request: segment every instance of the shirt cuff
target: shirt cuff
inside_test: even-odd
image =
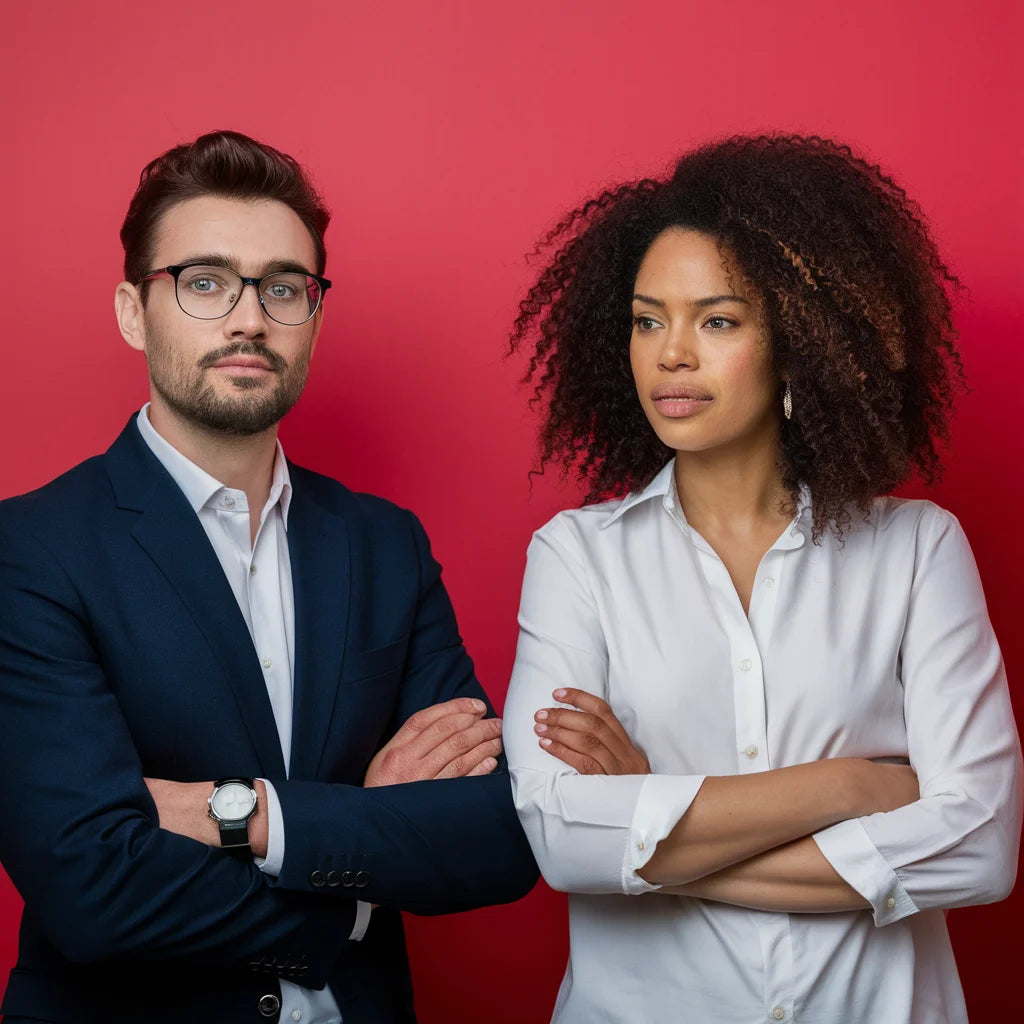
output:
[[[650,860],[658,843],[666,837],[685,814],[703,783],[705,776],[679,776],[650,774],[643,782],[633,815],[628,844],[625,854],[622,875],[623,891],[629,895],[657,891],[662,885],[649,883],[637,873]]]
[[[285,844],[283,816],[279,799],[273,786],[268,780],[260,779],[264,784],[266,790],[268,825],[267,858],[254,857],[254,862],[261,871],[276,878],[280,874],[284,858]]]
[[[851,819],[839,823],[812,836],[822,853],[836,871],[845,881],[871,904],[875,925],[880,926],[890,924],[917,912],[918,908],[905,889],[902,882],[871,841],[859,819]]]
[[[361,941],[365,934],[369,925],[373,908],[371,904],[361,901],[357,901],[355,918],[352,930],[349,936],[349,941]]]

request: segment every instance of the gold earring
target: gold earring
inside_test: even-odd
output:
[[[783,396],[783,409],[784,415],[787,420],[791,420],[793,407],[792,402],[792,391],[790,381],[786,379]]]

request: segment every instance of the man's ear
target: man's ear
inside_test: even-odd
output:
[[[115,291],[115,312],[120,332],[127,343],[133,348],[139,351],[145,351],[146,339],[145,335],[144,308],[141,295],[137,286],[133,285],[126,281],[121,281]]]

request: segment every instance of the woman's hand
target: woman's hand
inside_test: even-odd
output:
[[[558,689],[553,692],[554,699],[579,709],[552,708],[542,709],[535,714],[535,728],[541,746],[551,754],[584,775],[604,774],[609,775],[650,774],[650,766],[644,754],[636,748],[606,702],[598,697],[578,689]]]

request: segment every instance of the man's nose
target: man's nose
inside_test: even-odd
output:
[[[256,336],[266,332],[268,319],[260,301],[258,291],[255,285],[244,283],[237,302],[225,319],[225,331],[232,335]]]

